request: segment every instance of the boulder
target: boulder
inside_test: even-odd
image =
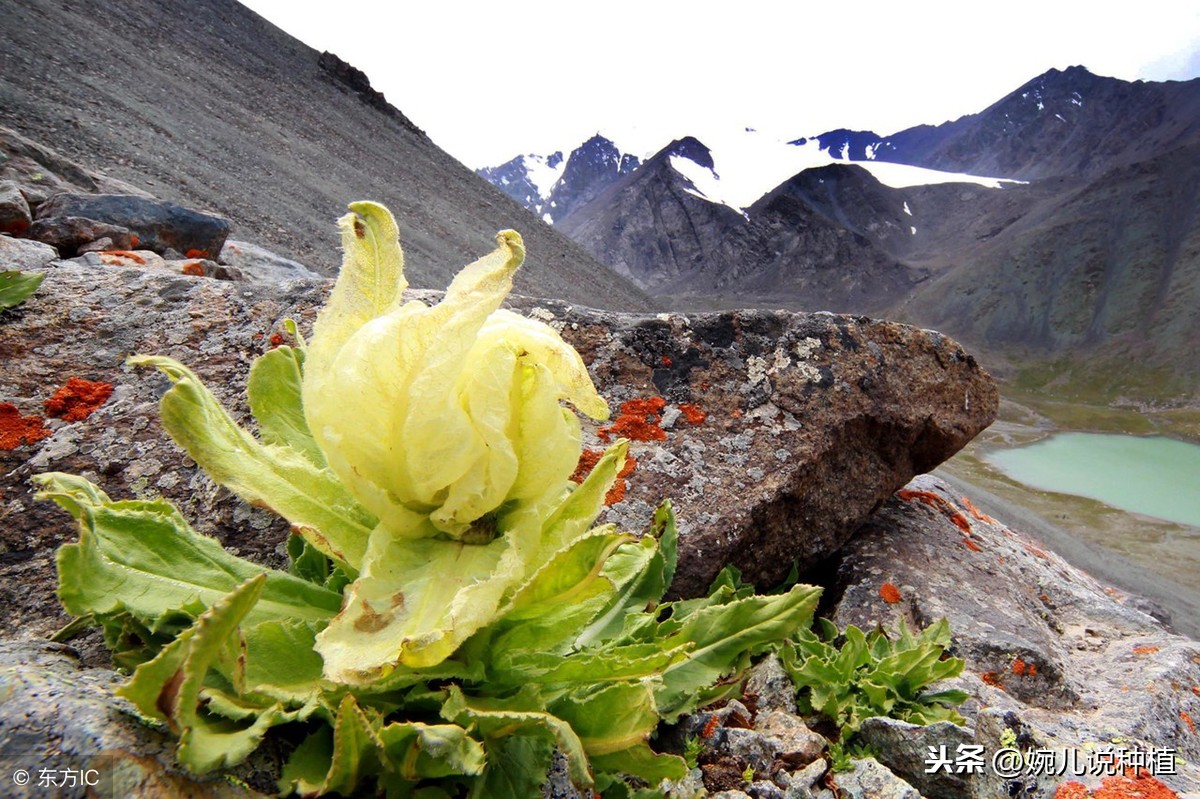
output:
[[[49,245],[39,242],[30,240],[13,238],[5,235],[0,235],[0,271],[19,270],[24,270],[32,268],[43,269],[52,261],[58,257],[57,251]]]
[[[1163,783],[1178,791],[1200,791],[1200,737],[1193,726],[1200,717],[1200,643],[1169,632],[1160,622],[1137,607],[1137,600],[1092,579],[1032,538],[987,515],[943,480],[920,476],[887,502],[841,551],[828,594],[837,597],[832,616],[836,624],[895,629],[902,618],[912,628],[922,628],[942,618],[949,619],[954,654],[966,660],[964,675],[951,681],[974,697],[961,708],[990,759],[1007,736],[1028,748],[1080,753],[1081,762],[1099,748],[1115,746],[1145,752],[1172,748],[1183,761],[1175,775],[1157,774]],[[880,751],[879,758],[932,798],[1005,796],[1015,780],[1003,781],[988,770],[967,780],[967,788],[944,775],[936,780],[923,773],[928,746],[945,745],[952,754],[964,738],[948,724],[916,729],[896,722],[869,722],[862,737]],[[1021,795],[1050,797],[1059,779],[1024,779]]]
[[[170,247],[191,258],[217,259],[230,229],[229,222],[223,218],[152,198],[126,194],[98,194],[62,193],[55,195],[39,206],[36,215],[38,220],[60,217],[80,217],[127,229],[137,237],[139,246],[161,253]]]

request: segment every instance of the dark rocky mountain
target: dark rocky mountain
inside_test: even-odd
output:
[[[166,200],[218,212],[232,221],[234,238],[256,240],[327,275],[339,262],[335,220],[350,200],[371,199],[386,203],[398,217],[409,257],[407,271],[415,286],[442,288],[459,267],[491,248],[495,231],[512,226],[524,234],[530,259],[517,278],[519,292],[621,309],[652,308],[651,300],[447,155],[368,83],[366,76],[339,58],[310,49],[233,0],[208,0],[180,5],[138,0],[116,4],[94,0],[0,0],[0,123],[67,156]]]
[[[500,189],[550,224],[558,223],[577,209],[586,206],[622,177],[640,166],[638,157],[620,151],[614,143],[598,133],[575,149],[564,159],[560,150],[548,156],[531,154],[517,157],[499,166],[477,169],[476,173]]]
[[[572,151],[566,162],[561,178],[555,183],[549,197],[548,210],[552,220],[556,222],[566,218],[579,208],[585,206],[602,194],[623,176],[632,172],[640,165],[638,158],[630,154],[622,154],[613,142],[598,134]]]
[[[709,149],[691,136],[672,143],[581,211],[565,219],[560,228],[620,274],[676,306],[694,308],[721,306],[734,297],[743,305],[803,307],[807,309],[880,313],[923,278],[923,272],[907,267],[863,235],[853,232],[811,206],[803,197],[803,188],[818,179],[806,172],[767,195],[743,214],[705,198],[671,162],[682,157],[710,170],[714,164]]]
[[[539,173],[560,174],[564,159],[562,152],[557,151],[548,156],[528,155],[518,156],[499,166],[477,169],[476,173],[526,208],[545,219],[548,206],[548,196],[543,196],[542,190],[532,176]]]
[[[1150,158],[1195,139],[1200,133],[1200,79],[1183,82],[1130,82],[1093,74],[1080,65],[1061,71],[1053,69],[1027,83],[981,112],[936,126],[918,126],[881,139],[874,158],[924,166],[950,171],[1010,178],[1035,179],[1058,175],[1097,176],[1111,167]]]

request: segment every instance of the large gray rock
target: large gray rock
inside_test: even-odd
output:
[[[51,148],[22,136],[9,128],[0,126],[0,178],[14,182],[32,210],[36,210],[39,205],[55,193],[64,192],[103,192],[151,196],[144,191],[124,182],[85,168],[63,156]]]
[[[598,435],[659,439],[633,442],[636,464],[623,500],[610,507],[609,518],[634,531],[646,527],[653,507],[669,496],[675,503],[681,523],[680,565],[675,591],[701,593],[726,561],[736,562],[750,578],[769,585],[783,577],[794,560],[806,567],[834,553],[873,509],[916,472],[933,468],[990,421],[997,397],[991,381],[958,346],[940,336],[895,324],[839,316],[757,312],[655,317],[619,315],[537,301],[514,300],[515,305],[558,326],[589,362],[600,391],[613,404],[616,418],[609,426],[588,425],[590,446],[599,447]],[[158,422],[157,399],[165,380],[149,372],[131,373],[122,364],[129,353],[163,353],[190,364],[238,415],[245,415],[242,393],[250,360],[269,347],[283,317],[295,317],[306,330],[329,286],[324,282],[294,281],[272,290],[113,266],[100,273],[72,262],[50,267],[36,302],[26,303],[19,317],[5,321],[0,397],[28,416],[72,376],[114,385],[113,397],[82,422],[48,421],[52,436],[0,455],[0,482],[8,517],[0,536],[6,556],[0,563],[0,598],[9,608],[0,629],[44,632],[65,621],[54,599],[53,552],[76,534],[66,516],[49,504],[33,502],[28,476],[51,470],[83,473],[115,497],[164,495],[178,503],[194,524],[250,557],[279,564],[287,527],[271,515],[243,504],[217,488],[167,439]],[[620,412],[622,402],[661,397],[659,414]]]
[[[1200,643],[1169,632],[1161,623],[1135,606],[1139,603],[1073,567],[1038,542],[977,510],[967,499],[937,478],[921,476],[886,503],[842,550],[833,592],[840,597],[832,616],[840,627],[852,623],[869,630],[879,623],[892,630],[902,618],[911,627],[923,627],[943,617],[949,619],[954,653],[967,661],[963,676],[953,681],[973,696],[962,709],[989,758],[1011,737],[1023,748],[1075,751],[1086,762],[1087,753],[1116,742],[1130,750],[1173,749],[1184,761],[1176,775],[1158,774],[1163,783],[1178,791],[1200,791],[1200,737],[1192,726],[1200,716]],[[1014,781],[1001,780],[989,769],[967,780],[969,791],[946,785],[946,780],[922,779],[924,747],[944,743],[952,754],[962,738],[933,728],[909,729],[894,722],[870,723],[863,737],[882,749],[880,759],[935,797],[994,797],[1009,789]],[[1050,797],[1059,779],[1023,779],[1022,795]],[[881,590],[888,583],[897,593]]]
[[[62,193],[53,196],[39,206],[36,215],[38,221],[74,217],[92,220],[131,231],[137,238],[136,245],[162,254],[169,248],[192,258],[217,259],[230,229],[228,219],[139,195]]]

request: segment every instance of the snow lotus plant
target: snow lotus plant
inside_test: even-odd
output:
[[[179,736],[178,759],[198,773],[245,759],[275,725],[299,743],[283,771],[280,789],[309,795],[374,789],[391,797],[537,797],[554,750],[565,755],[572,782],[607,796],[654,795],[663,779],[683,776],[683,759],[653,751],[648,742],[657,725],[729,692],[751,656],[810,622],[819,590],[800,585],[781,595],[754,596],[719,582],[707,598],[662,603],[676,563],[676,532],[669,503],[659,507],[644,537],[594,523],[626,457],[627,441],[612,445],[579,486],[568,480],[581,454],[580,423],[564,401],[596,419],[608,416],[578,354],[549,327],[498,308],[524,255],[520,236],[505,230],[494,252],[465,268],[434,307],[400,297],[406,285],[395,222],[383,206],[362,202],[341,220],[345,263],[309,344],[274,348],[252,364],[247,393],[259,436],[240,428],[187,367],[166,357],[136,356],[131,363],[159,368],[174,384],[162,399],[162,420],[169,433],[215,481],[291,523],[288,571],[271,570],[228,553],[163,500],[113,500],[80,476],[40,474],[41,496],[55,501],[79,520],[80,538],[58,551],[59,597],[70,614],[101,627],[116,664],[133,673],[120,695]]]

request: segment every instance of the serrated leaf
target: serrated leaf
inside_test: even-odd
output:
[[[84,478],[58,473],[46,473],[33,478],[40,488],[37,497],[52,499],[76,516],[80,526],[80,542],[63,546],[58,550],[59,596],[67,610],[74,614],[118,615],[127,611],[149,626],[178,609],[199,610],[210,606],[249,579],[264,574],[263,598],[250,611],[249,624],[275,619],[327,620],[336,613],[341,601],[340,595],[282,572],[273,571],[229,554],[217,540],[196,533],[177,510],[166,501],[112,501]]]
[[[157,367],[175,383],[160,402],[163,427],[214,480],[252,504],[268,507],[291,522],[294,528],[329,557],[355,571],[359,568],[370,531],[377,521],[352,498],[331,470],[319,468],[307,457],[291,447],[262,444],[237,424],[191,370],[171,358],[155,356],[134,356],[127,360],[131,365]]]
[[[0,272],[0,310],[4,310],[18,305],[34,293],[40,285],[45,276],[43,273],[29,274],[14,270]]]
[[[695,694],[729,673],[744,655],[760,651],[768,645],[784,640],[797,629],[810,624],[822,589],[805,585],[797,585],[783,595],[748,596],[725,605],[701,609],[687,618],[682,629],[663,642],[665,646],[695,645],[683,660],[669,667],[663,675],[664,685],[657,693],[658,705],[665,720],[672,721],[692,707]]]
[[[494,747],[493,742],[515,735],[530,735],[536,738],[547,735],[567,759],[570,779],[577,788],[588,788],[593,784],[582,742],[568,723],[541,708],[541,703],[536,693],[524,692],[508,699],[467,697],[455,686],[450,686],[448,699],[442,709],[442,716],[448,720],[464,726],[472,725],[484,739],[489,751]],[[488,766],[484,773],[484,778],[495,764],[490,756]]]

